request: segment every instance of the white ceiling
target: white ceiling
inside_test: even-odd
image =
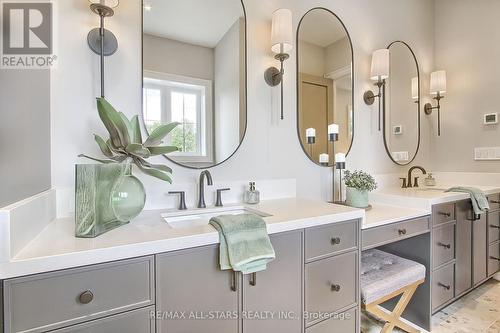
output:
[[[220,40],[237,19],[244,16],[243,9],[240,0],[180,0],[176,1],[170,0],[144,0],[145,6],[152,6],[150,11],[144,10],[144,32],[148,34],[211,48],[215,47]]]
[[[304,17],[300,25],[299,38],[301,40],[318,46],[323,48],[346,37],[347,33],[339,20],[331,13],[325,10],[319,9],[310,12]]]

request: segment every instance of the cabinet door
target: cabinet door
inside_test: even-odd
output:
[[[473,228],[472,232],[473,236],[473,284],[475,285],[483,281],[487,276],[487,265],[488,259],[487,255],[488,251],[487,232],[487,223],[486,214],[481,214],[481,218],[472,222]]]
[[[293,232],[272,236],[271,241],[276,253],[276,259],[270,263],[265,271],[243,276],[243,308],[247,318],[243,320],[243,332],[273,333],[300,333],[302,329],[302,266],[302,232]],[[252,318],[253,314],[266,316],[261,318]]]
[[[472,215],[472,209],[470,201],[461,201],[456,204],[457,223],[456,228],[456,289],[455,294],[458,296],[472,288],[472,221],[471,223]]]
[[[157,255],[156,267],[157,331],[165,333],[204,333],[208,332],[227,333],[237,333],[239,328],[237,315],[239,299],[238,284],[231,271],[221,271],[219,265],[219,256],[218,245]]]

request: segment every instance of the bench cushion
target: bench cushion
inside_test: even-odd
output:
[[[369,304],[395,292],[418,281],[425,279],[426,271],[425,265],[406,259],[375,249],[362,252],[361,260],[361,297],[364,304]]]

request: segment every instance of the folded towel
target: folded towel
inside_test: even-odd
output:
[[[453,187],[445,191],[448,192],[456,192],[467,193],[470,195],[474,212],[477,215],[485,213],[490,209],[488,201],[484,193],[479,189],[472,187],[464,187],[461,186],[457,187]]]
[[[244,274],[250,274],[267,269],[267,264],[275,258],[275,252],[268,236],[265,221],[259,216],[252,214],[241,214],[239,215],[222,215],[211,219],[210,224],[219,232],[220,246],[220,266],[222,270],[232,269],[235,271],[240,271]]]

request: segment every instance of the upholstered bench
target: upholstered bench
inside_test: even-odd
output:
[[[362,252],[361,269],[361,296],[364,309],[375,316],[380,318],[386,322],[381,332],[386,333],[392,332],[396,326],[410,333],[420,332],[414,328],[401,321],[401,315],[407,306],[419,285],[425,282],[426,269],[425,266],[419,263],[409,260],[375,249]],[[381,309],[379,305],[401,294],[400,299],[392,312],[386,312]]]

